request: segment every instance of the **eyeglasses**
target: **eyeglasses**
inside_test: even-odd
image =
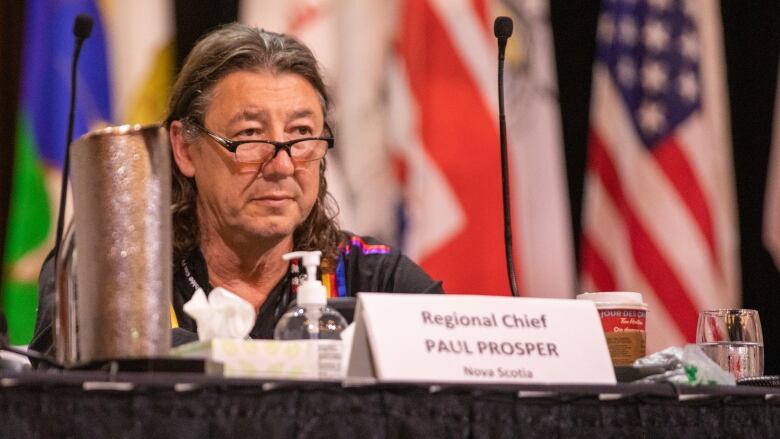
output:
[[[315,161],[323,158],[329,149],[334,148],[334,137],[305,137],[284,142],[277,142],[269,140],[244,140],[236,141],[225,138],[207,129],[200,124],[192,120],[188,120],[189,123],[210,137],[227,150],[235,155],[236,160],[241,163],[264,163],[275,158],[280,150],[285,150],[294,162],[304,162]],[[330,130],[326,123],[326,131]]]

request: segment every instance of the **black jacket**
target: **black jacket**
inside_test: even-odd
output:
[[[338,259],[333,277],[341,296],[354,296],[359,292],[434,293],[443,293],[441,282],[434,281],[417,265],[397,250],[369,237],[362,237],[344,231],[338,249]],[[213,288],[208,280],[206,263],[199,249],[195,249],[182,261],[175,262],[173,276],[173,306],[180,329],[174,331],[172,339],[174,345],[196,339],[196,325],[194,320],[184,313],[182,307],[192,296],[196,289],[185,270],[185,265],[194,281],[208,293]],[[50,254],[42,268],[39,279],[39,300],[35,333],[29,348],[54,357],[53,329],[55,308],[54,267],[53,254]],[[264,339],[273,338],[274,327],[284,313],[294,302],[293,283],[294,273],[288,272],[269,294],[260,309],[255,325],[250,334],[251,338]]]

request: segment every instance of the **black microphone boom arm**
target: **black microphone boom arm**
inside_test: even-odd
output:
[[[503,211],[504,221],[504,242],[507,271],[511,294],[515,297],[519,296],[514,269],[513,254],[513,242],[511,224],[511,205],[509,193],[509,177],[504,99],[503,74],[505,51],[507,42],[513,31],[513,23],[510,17],[500,16],[494,22],[494,33],[498,41],[498,92],[499,114],[499,127],[501,158]]]

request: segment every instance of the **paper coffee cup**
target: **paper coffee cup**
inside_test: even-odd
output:
[[[647,305],[643,302],[641,293],[631,292],[596,292],[576,295],[578,300],[589,300],[595,302],[601,321],[611,358],[614,366],[625,366],[630,365],[637,359],[645,356],[646,350],[646,323]]]

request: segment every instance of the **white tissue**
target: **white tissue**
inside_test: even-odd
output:
[[[243,339],[247,337],[254,325],[256,318],[254,307],[247,301],[233,293],[221,287],[216,287],[207,297],[203,290],[199,288],[192,297],[183,307],[184,311],[196,321],[198,337],[201,341],[210,340],[216,338],[226,338]]]

